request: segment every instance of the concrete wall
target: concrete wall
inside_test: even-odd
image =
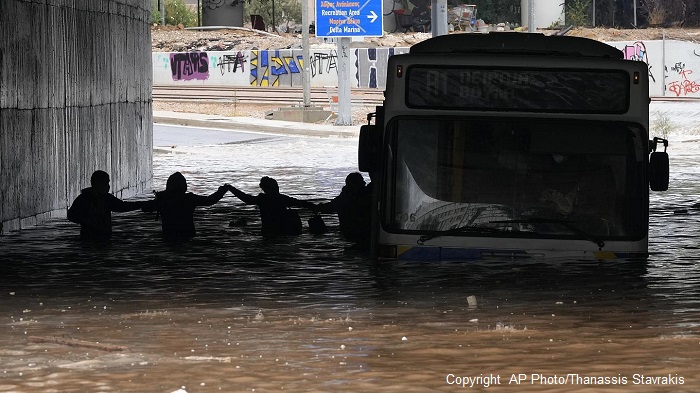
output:
[[[150,187],[152,176],[152,109],[151,94],[152,74],[150,25],[150,2],[141,0],[0,0],[0,219],[6,231],[23,228],[49,218],[65,216],[66,209],[83,188],[88,186],[91,173],[98,168],[110,172],[112,191],[117,196],[126,197]]]
[[[301,49],[285,49],[283,50],[252,50],[178,53],[158,52],[153,53],[153,83],[157,85],[217,85],[273,87],[277,86],[302,87],[301,71],[303,58]],[[388,58],[394,54],[407,53],[410,48],[388,48],[366,49],[354,49],[352,63],[354,79],[352,87],[385,88]],[[336,49],[311,50],[311,86],[317,87],[330,86],[337,86],[337,72],[338,66]]]
[[[700,97],[700,43],[672,40],[638,41],[610,42],[608,44],[622,50],[626,59],[643,61],[648,64],[650,84],[650,96],[683,97]]]
[[[242,49],[238,51],[178,53],[153,52],[153,69],[154,85],[185,85],[189,84],[243,86],[251,85],[260,87],[291,86],[301,87],[301,50],[286,49],[265,51],[248,50]],[[649,65],[650,85],[650,96],[691,97],[700,97],[700,43],[670,40],[654,41],[607,42],[622,51],[627,59],[644,61]],[[352,60],[354,80],[351,87],[385,88],[387,59],[392,55],[408,52],[409,48],[396,48],[356,49]],[[335,49],[311,50],[311,87],[337,86],[337,54]]]

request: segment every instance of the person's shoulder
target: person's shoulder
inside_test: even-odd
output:
[[[170,205],[177,204],[181,201],[186,198],[186,194],[181,194],[179,195],[165,190],[163,191],[156,192],[155,200],[160,204]]]
[[[182,199],[184,200],[191,201],[207,198],[207,196],[196,194],[192,192],[187,192],[184,194],[182,194]]]
[[[84,192],[84,190],[73,200],[76,201],[82,201],[87,199],[88,197],[89,199],[89,195]]]
[[[277,198],[281,200],[296,201],[300,200],[299,199],[292,196],[291,196],[284,194],[278,194]]]
[[[79,198],[95,198],[99,196],[99,193],[95,191],[92,187],[88,187],[81,190],[81,192],[78,197]]]

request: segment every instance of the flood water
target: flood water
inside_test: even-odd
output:
[[[700,130],[686,127],[669,134],[672,171],[669,192],[652,194],[649,261],[588,262],[568,260],[524,262],[511,260],[461,263],[379,264],[370,260],[339,238],[336,219],[330,215],[323,217],[332,230],[320,237],[306,233],[292,240],[261,240],[257,212],[228,194],[216,206],[199,209],[196,218],[198,237],[187,246],[171,248],[160,241],[160,222],[153,216],[138,212],[113,214],[114,240],[106,247],[82,245],[75,225],[62,219],[31,229],[0,236],[0,392],[245,392],[494,391],[579,392],[698,392],[700,388],[700,259],[698,195],[700,164]],[[299,198],[319,200],[334,197],[342,186],[345,175],[356,168],[356,139],[291,138],[267,135],[222,136],[214,146],[179,138],[172,137],[154,152],[154,189],[162,190],[169,174],[180,170],[187,178],[190,191],[206,195],[226,181],[249,193],[257,193],[260,176],[276,177],[282,192]],[[36,341],[65,339],[119,346],[119,351]],[[229,226],[229,222],[245,219],[248,225]],[[477,305],[470,307],[467,297],[475,296]],[[161,138],[168,129],[155,127]]]

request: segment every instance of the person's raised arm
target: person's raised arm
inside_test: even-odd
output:
[[[319,213],[337,213],[340,208],[341,202],[343,196],[342,194],[337,196],[330,201],[325,203],[320,203],[315,206],[314,212]]]
[[[285,199],[285,203],[289,206],[299,207],[306,208],[310,210],[315,211],[317,205],[311,202],[294,198],[286,195],[281,196]]]
[[[157,199],[149,199],[151,200],[143,201],[142,204],[141,208],[143,212],[153,212],[158,210],[158,203]]]
[[[130,202],[124,201],[118,198],[113,195],[109,194],[107,198],[108,198],[108,206],[112,212],[127,212],[137,210],[142,208],[144,203],[143,201],[138,201]]]
[[[229,185],[225,184],[220,186],[217,191],[208,196],[198,196],[196,204],[198,206],[209,206],[213,205],[219,201],[225,194],[228,189]]]
[[[239,190],[233,186],[232,185],[228,185],[228,190],[232,192],[231,193],[242,201],[247,204],[257,204],[258,200],[258,197],[247,194],[246,193]]]

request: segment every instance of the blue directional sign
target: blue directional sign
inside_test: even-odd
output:
[[[316,0],[316,36],[321,37],[379,37],[383,35],[382,0]]]

